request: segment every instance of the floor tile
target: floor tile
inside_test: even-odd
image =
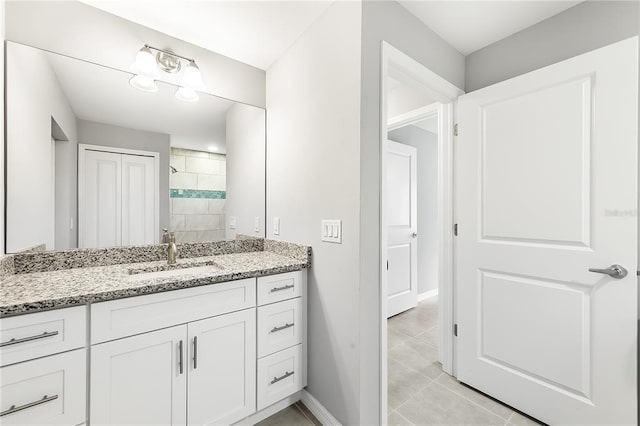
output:
[[[399,407],[396,411],[416,425],[472,425],[476,426],[505,425],[505,420],[434,382],[433,382],[424,389]]]
[[[389,359],[397,362],[427,377],[434,379],[438,377],[442,372],[440,363],[437,360],[437,350],[430,345],[415,339],[410,339],[397,345],[389,350],[388,355]]]
[[[256,424],[258,426],[313,426],[313,423],[306,418],[295,406],[290,406],[283,410]]]
[[[414,426],[411,422],[396,411],[390,411],[388,415],[388,423],[387,421],[388,426]]]
[[[533,426],[544,425],[544,423],[536,421],[536,420],[529,417],[523,415],[518,412],[514,412],[509,421],[510,424],[516,426]]]
[[[437,346],[439,345],[439,332],[437,325],[414,337],[424,342]]]
[[[388,327],[387,346],[388,350],[389,349],[401,343],[410,338],[411,337],[395,329]]]
[[[445,373],[436,379],[436,383],[445,387],[455,393],[477,404],[504,419],[507,420],[511,417],[514,412],[511,408],[484,395],[478,392],[473,389],[463,385],[454,378]]]
[[[396,408],[405,402],[418,392],[426,387],[432,380],[401,364],[393,360],[389,360],[388,391],[388,407],[390,411]]]

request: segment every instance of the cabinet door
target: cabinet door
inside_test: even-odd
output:
[[[122,155],[122,245],[141,245],[158,243],[158,229],[157,225],[158,215],[157,207],[158,199],[155,164],[155,158],[136,155]]]
[[[186,324],[93,346],[91,356],[91,394],[90,415],[91,425],[181,425],[186,423],[186,395],[187,357]]]
[[[190,344],[188,394],[188,425],[231,424],[255,412],[256,402],[256,310],[254,308],[190,323],[188,327]]]

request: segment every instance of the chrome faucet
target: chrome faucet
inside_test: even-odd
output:
[[[167,244],[167,263],[170,265],[175,264],[178,253],[177,246],[175,240],[175,232],[170,232],[166,229],[163,229],[163,244]]]

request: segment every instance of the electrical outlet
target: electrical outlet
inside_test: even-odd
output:
[[[230,216],[229,219],[229,228],[232,229],[236,229],[236,217],[234,216]]]
[[[273,221],[273,234],[275,235],[279,235],[280,233],[280,219],[279,217],[275,217]]]
[[[342,242],[342,225],[341,220],[322,220],[321,227],[321,233],[322,241],[341,244]]]

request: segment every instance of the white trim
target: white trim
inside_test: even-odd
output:
[[[300,393],[300,400],[318,420],[323,426],[341,426],[340,422],[312,395],[304,388]]]
[[[293,394],[261,410],[233,424],[240,426],[249,426],[254,425],[267,418],[281,411],[294,404],[301,399],[300,391]]]
[[[430,118],[438,114],[440,103],[435,103],[428,105],[402,114],[388,119],[387,131],[391,131],[404,126],[422,121],[423,120]]]
[[[388,134],[390,120],[387,116],[387,81],[390,76],[429,92],[430,96],[437,101],[438,115],[438,189],[439,267],[438,281],[440,330],[452,330],[454,319],[453,295],[454,291],[453,250],[453,236],[452,229],[454,220],[453,199],[453,104],[463,91],[384,41],[381,48],[380,113],[380,150],[380,186],[381,190],[380,203],[380,318],[380,424],[387,424],[387,389],[388,385],[387,348],[387,305],[386,301],[388,286],[386,271],[387,256],[386,251],[388,238],[387,221],[384,206],[386,202],[386,155],[385,144]],[[445,373],[454,374],[454,342],[452,333],[440,332],[440,357]],[[411,121],[405,115],[395,118],[391,123],[393,128],[401,119]],[[422,108],[422,113],[431,112],[432,104]]]
[[[418,302],[419,302],[438,296],[438,288],[437,288],[418,294],[417,298]]]
[[[78,193],[78,215],[76,224],[78,235],[78,248],[83,237],[84,200],[85,192],[84,184],[85,166],[85,154],[87,150],[121,154],[136,155],[150,157],[154,157],[155,177],[155,190],[154,199],[155,207],[154,228],[156,231],[154,237],[154,243],[158,244],[160,232],[159,223],[160,201],[160,190],[159,175],[160,171],[159,160],[160,152],[155,152],[129,149],[86,144],[78,144],[78,173],[77,177]]]

